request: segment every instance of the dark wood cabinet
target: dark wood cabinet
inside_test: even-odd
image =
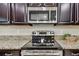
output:
[[[79,56],[79,50],[77,49],[65,49],[64,52],[64,56]]]
[[[58,23],[70,23],[71,15],[71,11],[70,7],[71,9],[71,4],[69,3],[60,3],[59,5],[59,9],[60,11],[59,12],[60,16],[59,14],[60,20],[59,18]]]
[[[70,18],[71,16],[70,23],[76,24],[75,23],[75,3],[71,3],[71,14]]]
[[[8,24],[10,21],[10,3],[0,3],[0,24]]]
[[[13,19],[12,23],[26,23],[27,19],[27,4],[23,3],[13,3],[12,6],[12,13]]]
[[[75,3],[75,23],[78,24],[79,24],[79,3]]]
[[[0,56],[21,56],[21,54],[20,50],[0,50]]]

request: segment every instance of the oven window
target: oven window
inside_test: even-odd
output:
[[[29,14],[29,20],[32,21],[49,21],[49,11],[30,11]]]
[[[54,21],[56,20],[56,11],[51,11],[51,20]]]

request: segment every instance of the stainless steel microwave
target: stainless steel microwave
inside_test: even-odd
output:
[[[57,23],[57,7],[28,7],[28,23]]]

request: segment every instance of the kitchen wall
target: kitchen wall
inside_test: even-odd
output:
[[[79,35],[79,25],[61,25],[53,26],[53,24],[33,24],[33,26],[25,25],[0,25],[0,35],[31,35],[32,31],[39,30],[50,30],[55,31],[56,36],[57,35],[61,35],[65,33],[69,33],[75,35]]]

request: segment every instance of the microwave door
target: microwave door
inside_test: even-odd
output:
[[[29,20],[33,21],[37,21],[38,17],[36,16],[39,14],[31,14],[31,19]]]
[[[47,11],[29,11],[29,21],[31,22],[33,22],[38,23],[36,22],[40,23],[43,23],[45,21],[49,21],[49,12]]]
[[[38,21],[48,21],[48,14],[39,14]]]

